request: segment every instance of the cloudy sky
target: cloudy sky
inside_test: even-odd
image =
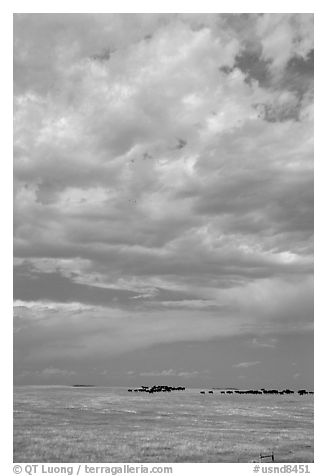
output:
[[[313,386],[313,16],[309,14],[180,14],[15,14],[14,19],[14,339],[15,382],[19,384],[91,383],[100,385],[181,384],[188,386]]]

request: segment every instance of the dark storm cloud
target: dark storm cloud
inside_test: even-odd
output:
[[[22,276],[16,271],[14,278],[14,299],[29,301],[46,300],[64,302],[79,302],[91,304],[107,305],[110,304],[115,306],[117,303],[126,301],[129,298],[138,294],[125,290],[120,290],[104,289],[94,286],[89,286],[73,282],[68,278],[63,276],[59,273],[34,273],[27,277],[26,274]]]
[[[243,51],[240,55],[236,56],[235,61],[235,67],[240,69],[246,76],[244,81],[250,82],[253,80],[257,80],[260,86],[265,87],[270,85],[271,78],[271,74],[269,68],[269,61],[267,60],[261,59],[261,56],[259,52],[247,51]]]
[[[130,290],[97,286],[96,280],[92,285],[83,284],[78,282],[79,275],[71,272],[69,277],[63,275],[59,272],[53,272],[41,273],[34,268],[28,265],[15,266],[13,283],[14,287],[14,300],[29,301],[70,302],[77,302],[94,305],[118,307],[131,306],[135,306],[135,302],[131,299],[137,299],[144,296]],[[189,293],[163,289],[155,288],[153,293],[149,295],[144,294],[146,298],[157,301],[172,301],[170,302],[192,299],[193,295]]]
[[[312,48],[309,52],[306,57],[296,56],[292,57],[288,62],[284,73],[284,77],[281,79],[280,86],[282,88],[288,88],[295,91],[299,97],[301,99],[307,91],[313,89],[314,63],[314,51]]]

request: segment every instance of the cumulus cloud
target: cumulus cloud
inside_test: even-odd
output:
[[[312,327],[313,213],[313,39],[312,14],[217,15],[173,14],[16,14],[14,21],[14,75],[15,79],[14,174],[15,321],[17,358],[35,362],[59,354],[64,357],[116,354],[161,343],[249,333],[306,331]],[[265,341],[256,340],[252,346],[263,346]]]
[[[262,337],[258,339],[257,337],[253,338],[250,345],[254,347],[265,348],[269,348],[273,349],[275,348],[278,341],[278,339],[274,338],[267,338],[263,339]]]
[[[246,368],[258,365],[259,363],[260,365],[260,361],[251,361],[249,362],[241,362],[237,364],[233,365],[233,367],[238,368]]]

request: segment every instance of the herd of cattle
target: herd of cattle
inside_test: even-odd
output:
[[[274,389],[272,390],[267,390],[263,388],[259,390],[228,390],[222,391],[219,393],[224,394],[247,394],[260,395],[264,394],[275,395],[288,395],[293,394],[296,392],[289,389],[284,390],[280,391]],[[302,389],[303,390],[298,390],[297,393],[302,396],[303,395],[313,394],[314,392],[313,391],[309,391]],[[201,390],[200,394],[205,394],[206,392]],[[213,394],[213,391],[208,391],[209,394]]]
[[[157,385],[159,386],[154,386],[150,387],[146,386],[141,386],[140,388],[132,389],[128,389],[128,392],[144,392],[149,393],[162,392],[181,391],[185,390],[185,387],[180,386],[176,387],[163,385]]]
[[[236,394],[242,394],[260,395],[264,394],[273,395],[288,395],[296,393],[300,395],[306,395],[313,394],[313,391],[309,391],[302,389],[296,392],[292,390],[288,389],[282,390],[281,391],[273,389],[274,390],[267,390],[263,388],[259,390],[223,390],[219,392],[222,394],[229,394],[227,395]],[[128,392],[140,392],[151,393],[162,392],[181,391],[185,390],[185,387],[181,386],[176,387],[172,386],[162,385],[156,385],[151,387],[147,386],[141,386],[140,388],[132,389],[128,389]],[[214,394],[213,390],[206,391],[202,390],[199,394]]]

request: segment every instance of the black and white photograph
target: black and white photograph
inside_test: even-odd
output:
[[[163,474],[169,463],[247,463],[296,465],[306,474],[314,460],[314,292],[313,280],[314,230],[314,13],[248,13],[13,13],[13,332],[13,462],[22,469],[21,463],[156,464]]]

